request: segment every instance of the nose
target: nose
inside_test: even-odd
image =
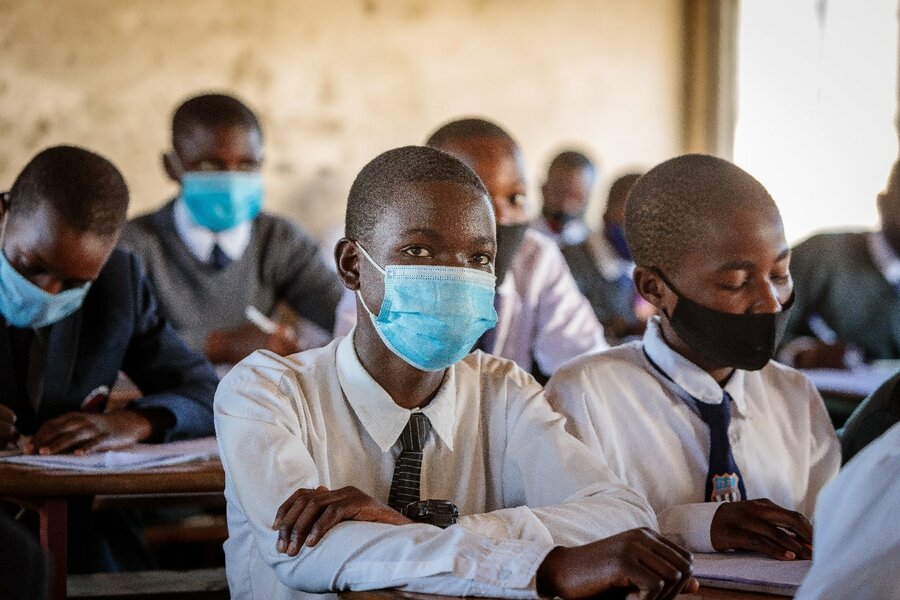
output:
[[[65,288],[64,282],[58,278],[53,276],[41,276],[29,280],[33,283],[33,284],[45,292],[54,295],[62,292]]]
[[[759,314],[774,313],[782,310],[782,303],[780,298],[782,290],[771,281],[767,281],[758,286],[757,297],[754,303],[752,312]]]

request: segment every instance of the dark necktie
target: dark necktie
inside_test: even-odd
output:
[[[721,502],[726,501],[738,501],[747,499],[744,482],[732,453],[728,436],[728,428],[730,423],[732,399],[726,391],[720,404],[714,405],[696,401],[695,404],[699,411],[702,419],[708,424],[710,432],[710,444],[709,467],[705,487],[705,501]]]
[[[400,436],[401,451],[396,462],[388,502],[389,506],[395,510],[400,511],[409,504],[420,500],[420,486],[421,466],[423,453],[422,449],[430,429],[431,425],[426,415],[420,412],[411,413],[409,421]]]
[[[214,269],[219,270],[223,269],[231,264],[232,260],[221,248],[218,243],[215,243],[210,256],[209,263]]]

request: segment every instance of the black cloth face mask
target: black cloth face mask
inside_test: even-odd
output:
[[[496,226],[497,246],[497,250],[494,263],[494,271],[496,278],[496,286],[499,287],[511,265],[519,247],[529,226],[528,222],[522,223]]]
[[[782,306],[782,310],[775,313],[749,314],[733,314],[712,309],[691,300],[678,291],[659,269],[653,269],[679,298],[671,315],[666,314],[677,335],[694,351],[714,365],[752,371],[761,369],[772,359],[784,335],[790,310],[794,300],[794,293]]]

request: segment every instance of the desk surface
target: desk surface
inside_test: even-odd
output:
[[[394,590],[382,590],[367,592],[347,592],[333,595],[344,600],[461,600],[460,598],[432,595],[407,593]],[[708,588],[703,587],[697,594],[686,594],[677,596],[679,600],[771,600],[778,599],[785,600],[783,596]],[[325,594],[322,598],[328,598],[331,594]]]
[[[220,492],[224,490],[224,472],[218,459],[125,473],[85,473],[61,470],[54,470],[0,463],[0,497],[33,498],[54,498],[83,495],[109,495],[195,493]]]

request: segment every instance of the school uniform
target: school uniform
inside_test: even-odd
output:
[[[478,348],[497,356],[509,359],[528,372],[550,375],[563,363],[582,354],[607,348],[602,328],[586,298],[580,293],[560,251],[550,239],[532,230],[528,229],[497,292],[495,302],[498,318],[495,328],[487,332],[479,342]],[[339,314],[335,335],[346,335],[356,323],[356,307],[354,295],[345,294],[338,310]]]
[[[285,219],[265,213],[225,231],[214,232],[195,223],[182,199],[175,199],[156,211],[130,220],[123,229],[120,244],[139,256],[158,294],[161,312],[191,347],[198,351],[204,351],[207,338],[213,331],[233,329],[247,324],[245,309],[252,305],[267,315],[272,315],[279,301],[287,303],[299,316],[309,320],[330,334],[334,328],[335,311],[343,289],[333,270],[327,269],[313,237]]]
[[[815,333],[809,324],[810,318],[816,316],[821,319],[837,340],[855,345],[861,349],[866,360],[900,358],[900,259],[881,231],[871,232],[839,233],[815,235],[792,249],[790,270],[794,283],[795,299],[785,336],[785,344],[781,356],[788,358],[793,354],[790,343],[804,336],[809,337]],[[794,343],[793,348],[799,351],[800,343]]]
[[[536,598],[535,571],[553,546],[585,544],[634,527],[654,526],[655,518],[644,500],[613,477],[577,440],[565,433],[561,417],[551,411],[537,382],[511,362],[476,351],[450,367],[436,396],[420,412],[399,408],[360,364],[351,334],[326,347],[284,357],[260,350],[241,362],[223,379],[216,396],[215,415],[219,446],[225,470],[229,538],[225,545],[227,571],[232,597],[266,599],[302,597],[302,593],[396,587],[407,591],[517,598]],[[444,529],[421,523],[401,526],[349,521],[336,526],[314,548],[304,547],[296,558],[276,552],[277,532],[270,529],[278,507],[298,488],[354,486],[381,502],[389,503],[394,473],[409,424],[423,415],[428,419],[421,452],[419,499],[447,499],[459,507],[460,524]]]
[[[218,379],[206,359],[190,350],[159,314],[155,296],[134,255],[115,249],[77,311],[56,323],[36,331],[12,327],[0,315],[0,401],[17,412],[16,428],[24,434],[33,434],[41,424],[57,416],[79,410],[103,412],[120,370],[126,373],[144,395],[128,406],[138,409],[162,409],[172,414],[175,424],[162,434],[164,441],[213,435],[212,400]],[[141,538],[139,521],[134,513],[122,510],[92,512],[89,497],[69,501],[69,572],[89,572],[149,567],[149,560]]]
[[[900,529],[897,516],[900,511],[900,424],[896,424],[852,459],[821,493],[815,515],[816,531],[812,566],[796,595],[796,600],[896,600],[900,599],[900,576],[897,571],[900,560]]]
[[[839,469],[841,448],[822,401],[812,384],[800,372],[771,361],[759,371],[736,370],[723,389],[711,376],[670,348],[661,337],[658,317],[650,321],[643,339],[571,362],[553,376],[546,389],[551,405],[568,419],[566,428],[589,447],[616,475],[646,497],[659,516],[661,530],[695,551],[713,551],[709,530],[718,502],[706,502],[713,430],[704,419],[705,405],[719,407],[727,401],[731,416],[720,436],[728,441],[746,496],[734,495],[731,499],[767,499],[811,517],[818,492]]]

